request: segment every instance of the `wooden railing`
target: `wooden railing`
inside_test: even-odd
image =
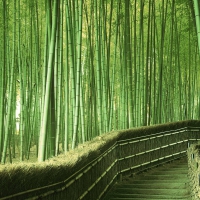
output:
[[[79,200],[77,199],[93,200],[102,199],[110,187],[119,179],[123,176],[129,174],[150,168],[156,165],[185,156],[188,146],[196,141],[200,140],[200,125],[199,121],[193,121],[189,123],[185,122],[146,127],[135,129],[124,130],[112,133],[115,141],[113,142],[105,143],[106,148],[102,151],[98,148],[97,157],[89,161],[89,162],[63,181],[12,195],[2,198],[3,199],[62,199]]]

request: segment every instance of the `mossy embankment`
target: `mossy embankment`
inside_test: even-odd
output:
[[[152,125],[154,126],[135,128],[126,130],[116,131],[109,132],[95,138],[91,141],[86,142],[80,145],[75,149],[70,151],[65,154],[62,154],[57,157],[54,157],[45,161],[41,163],[35,162],[26,162],[10,164],[0,165],[0,198],[6,196],[36,188],[40,188],[46,186],[56,183],[61,183],[69,178],[73,174],[104,152],[118,141],[131,138],[148,135],[153,133],[165,131],[170,130],[175,130],[180,128],[192,126],[194,127],[200,125],[200,121],[196,120],[191,120],[187,121],[183,121],[158,125]],[[48,188],[44,189],[47,190]]]

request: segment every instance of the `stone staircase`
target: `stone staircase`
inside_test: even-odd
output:
[[[132,177],[123,177],[123,181],[116,183],[113,188],[109,191],[104,200],[163,200],[161,199],[169,200],[176,199],[187,200],[191,200],[188,187],[188,179],[187,174],[188,176],[187,159],[185,158],[178,160],[154,168],[145,172],[135,175],[130,176]]]

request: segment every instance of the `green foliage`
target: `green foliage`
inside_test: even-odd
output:
[[[192,1],[172,0],[130,0],[126,1],[118,0],[94,0],[88,1],[80,0],[40,1],[16,0],[12,1],[4,0],[0,2],[1,49],[0,58],[1,67],[0,72],[0,158],[4,164],[9,153],[10,163],[15,155],[20,154],[20,160],[29,159],[31,148],[35,148],[40,161],[67,151],[88,140],[98,135],[113,130],[187,119],[199,119],[199,53]],[[19,110],[19,120],[20,128],[16,132],[15,123],[15,110]],[[14,140],[16,134],[20,134],[19,144],[14,145],[10,141]],[[20,106],[16,108],[15,104]]]

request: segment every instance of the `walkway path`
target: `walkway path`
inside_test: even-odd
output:
[[[159,200],[163,199],[168,200],[177,199],[186,200],[190,200],[189,192],[187,186],[188,188],[188,180],[187,175],[188,171],[187,166],[187,159],[182,159],[152,169],[150,170],[131,177],[124,177],[123,181],[116,184],[111,190],[106,197],[105,200]]]

